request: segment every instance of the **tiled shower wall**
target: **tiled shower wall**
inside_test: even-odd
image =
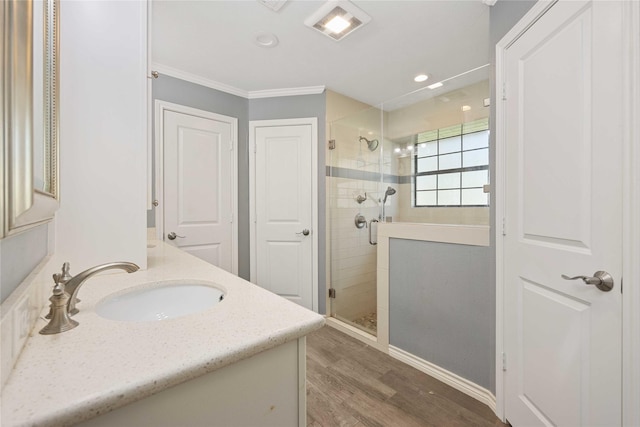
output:
[[[356,195],[377,192],[378,182],[334,177],[327,177],[329,190],[331,194],[331,218],[331,247],[332,287],[336,290],[337,296],[332,302],[332,314],[344,319],[353,320],[376,311],[376,246],[369,244],[369,228],[360,229],[356,228],[354,221],[356,215],[361,213],[369,221],[378,217],[378,206],[371,196],[362,205],[356,202]],[[376,238],[374,233],[371,238]]]
[[[327,189],[330,224],[331,266],[331,287],[336,290],[336,297],[332,302],[332,316],[350,321],[375,312],[377,288],[376,277],[376,247],[369,242],[370,221],[379,217],[380,201],[387,184],[381,183],[380,166],[380,153],[389,149],[390,142],[383,142],[379,134],[380,110],[370,109],[330,124],[330,138],[336,140],[336,148],[327,153]],[[361,136],[371,140],[378,139],[380,145],[373,151],[369,150],[366,142],[358,140]],[[367,227],[359,229],[355,226],[355,218],[359,213],[367,219]],[[371,241],[376,242],[377,226],[373,223],[371,233]],[[368,198],[360,205],[356,200],[359,195]],[[387,161],[385,166],[390,170],[391,162]],[[393,209],[389,208],[387,214],[393,214]]]

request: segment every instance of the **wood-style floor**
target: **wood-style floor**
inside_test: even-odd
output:
[[[352,427],[375,426],[393,427],[434,426],[504,426],[487,406],[441,382],[379,351],[328,326],[307,336],[307,427]]]

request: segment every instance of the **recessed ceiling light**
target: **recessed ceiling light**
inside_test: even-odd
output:
[[[415,82],[423,82],[427,80],[428,78],[429,77],[425,74],[418,74],[414,79]]]
[[[258,46],[270,48],[277,46],[279,42],[277,37],[274,34],[265,32],[259,32],[255,37],[255,42]]]
[[[433,90],[434,89],[439,88],[443,86],[443,84],[442,82],[439,82],[432,84],[426,87]]]
[[[342,0],[331,0],[324,3],[322,7],[304,21],[305,25],[315,29],[337,41],[345,37],[357,29],[363,26],[371,20],[371,17],[356,6],[348,1]]]
[[[471,110],[471,107],[467,105],[463,105],[461,109],[463,112]]]

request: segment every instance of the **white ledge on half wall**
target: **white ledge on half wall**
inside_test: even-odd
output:
[[[485,225],[471,225],[443,224],[425,223],[381,222],[378,226],[378,239],[385,239],[393,238],[406,239],[468,245],[481,246],[490,246],[490,227]]]
[[[248,99],[252,99],[276,97],[320,94],[325,91],[325,86],[314,86],[293,88],[271,89],[253,91],[249,91],[208,79],[204,77],[158,63],[153,63],[151,69],[162,75],[162,74],[197,84]]]

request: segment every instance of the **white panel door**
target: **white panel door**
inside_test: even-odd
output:
[[[305,124],[286,126],[263,126],[255,128],[255,182],[256,248],[255,276],[256,284],[307,308],[312,309],[313,267],[312,204],[312,125]]]
[[[555,425],[562,426],[621,426],[621,392],[622,156],[622,90],[621,11],[620,2],[560,1],[554,5],[506,50],[504,58],[505,88],[505,157],[504,320],[506,364],[505,381],[505,416],[513,426]],[[614,277],[614,289],[605,292],[580,280],[565,280],[560,276],[593,276],[597,270],[605,270]]]
[[[228,271],[232,272],[232,211],[232,175],[233,137],[232,123],[165,110],[163,119],[164,161],[164,237],[166,241],[200,258]]]

